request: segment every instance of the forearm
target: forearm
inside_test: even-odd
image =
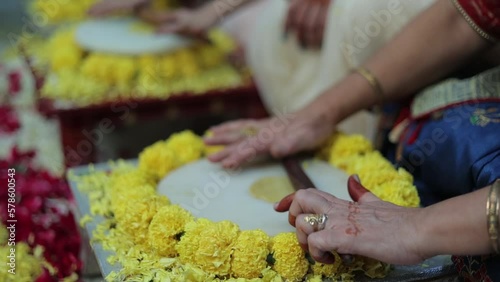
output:
[[[378,80],[383,90],[383,101],[394,100],[410,96],[420,89],[438,80],[459,67],[479,53],[490,48],[491,44],[479,36],[468,24],[450,1],[440,0],[419,16],[405,28],[390,42],[367,61],[363,66],[370,70]],[[357,73],[352,73],[321,96],[316,102],[321,105],[328,104],[331,108],[333,121],[337,122],[362,109],[368,108],[378,103],[382,100],[373,90],[367,80]]]
[[[228,15],[229,14],[243,6],[256,0],[213,0],[208,2],[201,7],[201,9],[215,13],[217,17],[221,18]]]
[[[490,188],[489,186],[474,192],[447,200],[423,209],[417,222],[417,234],[419,234],[416,247],[421,253],[423,257],[430,257],[441,254],[466,255],[481,255],[493,253],[492,245],[489,239],[486,216],[486,204]]]

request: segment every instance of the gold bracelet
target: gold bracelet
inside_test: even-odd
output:
[[[495,253],[499,253],[499,240],[500,242],[499,233],[499,213],[500,203],[499,199],[500,187],[500,180],[496,180],[491,186],[486,206],[487,220],[487,227],[489,236]]]
[[[375,92],[379,97],[383,101],[384,97],[383,91],[381,85],[378,80],[373,74],[373,73],[366,68],[362,67],[357,67],[359,68],[354,69],[354,71],[364,77],[369,83]]]

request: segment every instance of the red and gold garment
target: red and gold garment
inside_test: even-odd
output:
[[[464,17],[472,28],[481,36],[489,41],[496,42],[500,39],[500,0],[453,0],[453,2],[459,11]]]

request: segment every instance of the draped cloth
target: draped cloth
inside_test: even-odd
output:
[[[458,10],[469,24],[479,35],[492,42],[498,42],[500,39],[500,1],[496,0],[452,0]]]
[[[433,204],[455,196],[466,194],[491,184],[500,177],[500,65],[472,77],[464,79],[454,79],[446,80],[422,91],[415,99],[416,103],[411,110],[418,115],[412,121],[402,139],[403,147],[402,158],[398,163],[411,172],[414,177],[421,201],[424,206]],[[469,257],[453,257],[458,270],[465,281],[500,281],[500,256]]]
[[[344,77],[355,67],[359,66],[387,42],[414,17],[432,4],[433,0],[414,1],[410,0],[379,0],[375,1],[355,0],[333,0],[330,6],[321,50],[310,50],[301,48],[293,34],[284,35],[284,23],[287,15],[288,0],[268,0],[261,8],[247,46],[247,59],[253,71],[263,102],[271,113],[294,111],[303,108],[326,90]],[[367,113],[359,113],[339,125],[340,129],[348,133],[362,133],[371,139],[375,132],[375,118]]]

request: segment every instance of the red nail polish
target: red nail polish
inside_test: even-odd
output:
[[[360,182],[356,179],[354,175],[348,178],[348,191],[353,201],[357,202],[365,193],[369,192],[366,188],[362,186]]]

